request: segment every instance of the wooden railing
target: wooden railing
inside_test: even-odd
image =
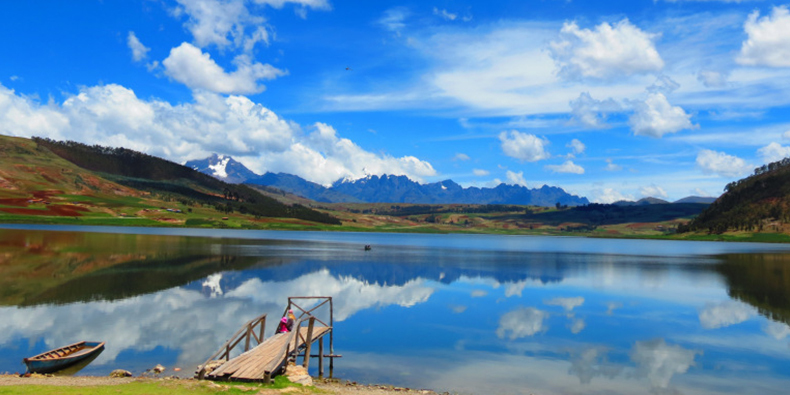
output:
[[[333,298],[320,296],[298,296],[298,297],[288,297],[288,306],[286,307],[284,315],[294,307],[300,312],[298,318],[310,317],[310,329],[313,325],[313,321],[317,321],[324,326],[332,329],[334,324],[333,313]],[[310,345],[313,341],[307,342],[307,344],[303,366],[307,369],[310,357],[318,357],[319,365],[319,376],[323,376],[324,371],[323,366],[323,360],[324,356],[323,347],[323,336],[319,343],[319,355],[313,356],[310,353]],[[330,352],[328,356],[330,364],[330,376],[331,378],[335,358],[341,356],[334,354],[333,330],[329,331],[329,344]],[[314,316],[315,311],[328,304],[329,306],[329,324],[323,321]],[[317,300],[324,300],[308,309],[302,307],[295,301],[310,300]],[[312,335],[312,330],[308,329],[309,334]]]
[[[228,362],[231,353],[242,340],[245,340],[244,351],[248,351],[257,344],[261,344],[264,340],[264,332],[266,320],[266,313],[249,321],[238,330],[219,350],[206,360],[197,375],[198,379],[203,379],[206,373],[206,367],[209,362],[219,359],[224,359]],[[253,339],[258,343],[252,346],[251,342]],[[258,333],[256,334],[256,327]]]

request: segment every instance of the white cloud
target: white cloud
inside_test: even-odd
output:
[[[496,331],[497,336],[504,339],[506,336],[511,340],[535,335],[535,334],[549,329],[543,325],[543,320],[548,317],[548,313],[531,307],[527,308],[521,308],[507,313],[502,316],[499,321],[499,326]]]
[[[188,43],[183,43],[179,46],[171,49],[169,56],[162,63],[165,75],[172,79],[182,83],[192,89],[201,89],[216,93],[233,94],[246,94],[263,92],[265,85],[258,84],[258,80],[270,80],[288,73],[267,64],[254,63],[247,55],[240,55],[235,58],[234,63],[237,68],[233,73],[227,73],[212,59],[208,53],[204,53],[198,48]]]
[[[772,142],[764,147],[758,149],[758,154],[761,156],[763,163],[769,163],[779,161],[787,157],[790,157],[790,147],[783,146],[776,142]]]
[[[777,340],[782,340],[790,335],[790,326],[784,323],[769,320],[763,327],[763,331],[767,334],[773,337]]]
[[[677,345],[669,345],[662,339],[635,343],[630,353],[630,357],[638,366],[638,375],[646,377],[654,390],[667,389],[672,378],[676,374],[682,374],[687,372],[689,368],[695,364],[694,360],[699,351],[689,350]]]
[[[268,33],[262,25],[265,21],[263,17],[252,15],[243,0],[177,0],[179,5],[174,14],[178,16],[187,14],[188,18],[184,25],[194,38],[195,44],[201,48],[213,45],[221,49],[229,47],[241,48],[246,44],[250,49],[258,40],[268,45]],[[248,26],[256,26],[252,35],[248,36],[244,33]],[[259,30],[263,28],[263,34]]]
[[[342,178],[356,179],[371,174],[405,175],[416,181],[424,181],[423,177],[432,176],[437,174],[431,164],[412,156],[406,156],[397,158],[386,155],[379,155],[366,151],[348,139],[337,137],[336,132],[331,126],[318,122],[314,127],[315,131],[307,136],[305,140],[292,145],[289,149],[281,153],[277,153],[261,159],[273,171],[287,172],[293,174],[311,174],[312,181],[325,185]]]
[[[194,103],[174,105],[154,99],[148,101],[139,99],[132,90],[118,85],[110,85],[82,88],[78,94],[70,97],[60,105],[53,103],[42,105],[0,85],[0,134],[25,137],[39,136],[62,140],[74,140],[89,144],[121,146],[182,163],[187,160],[205,157],[214,152],[233,156],[252,170],[261,173],[267,171],[292,173],[311,181],[327,185],[341,178],[359,178],[369,174],[392,174],[405,175],[415,180],[436,174],[431,164],[411,156],[396,157],[368,152],[349,140],[338,136],[331,126],[319,123],[310,127],[311,133],[305,133],[299,125],[281,118],[275,113],[243,96],[226,97],[206,92],[194,92]]]
[[[546,165],[545,168],[550,170],[555,173],[562,173],[581,174],[585,174],[585,169],[582,167],[573,163],[571,160],[569,160],[560,165]]]
[[[480,297],[484,297],[488,295],[488,292],[484,290],[473,290],[470,295],[472,297],[478,298]]]
[[[659,138],[668,133],[675,133],[681,130],[688,129],[692,129],[698,126],[692,124],[690,120],[691,115],[686,113],[680,106],[671,106],[664,94],[660,93],[651,93],[644,102],[637,102],[635,108],[635,112],[629,120],[631,128],[635,135],[641,135]]]
[[[8,78],[12,81],[16,81],[19,80],[20,77],[15,75],[13,75]]]
[[[705,70],[701,70],[697,75],[697,80],[703,83],[704,86],[710,88],[718,88],[723,87],[727,85],[727,81],[728,75],[725,73],[717,71]]]
[[[467,161],[471,159],[467,154],[461,153],[457,153],[453,158],[453,160],[460,161]]]
[[[482,169],[473,169],[473,173],[474,175],[479,177],[483,176],[487,176],[491,173],[489,171]]]
[[[607,377],[611,379],[617,376],[622,371],[623,367],[610,363],[606,355],[607,349],[600,347],[591,347],[580,352],[576,351],[571,352],[571,353],[569,373],[577,376],[582,384],[589,384],[594,377],[601,376]]]
[[[612,188],[596,188],[591,191],[591,195],[590,199],[592,202],[604,204],[610,204],[619,201],[635,201],[634,195],[626,194]]]
[[[785,131],[782,135],[782,138],[785,139],[790,139],[790,130]]]
[[[445,9],[440,10],[434,6],[433,10],[433,14],[440,17],[445,20],[452,21],[456,20],[458,15],[449,12]]]
[[[746,163],[743,159],[721,152],[706,149],[702,149],[697,155],[696,162],[705,174],[716,174],[723,177],[739,177],[750,173],[753,166]]]
[[[291,3],[305,7],[322,10],[327,10],[331,8],[330,3],[326,0],[253,0],[254,3],[261,4],[265,4],[271,6],[275,8],[282,8],[286,4]]]
[[[754,11],[748,18],[744,25],[744,30],[748,37],[742,44],[740,53],[736,60],[739,64],[751,66],[790,67],[790,13],[787,6],[773,7],[771,15],[760,18],[760,11]]]
[[[506,179],[507,183],[513,185],[517,185],[527,187],[527,183],[525,179],[522,171],[517,173],[509,170],[506,173]]]
[[[499,134],[499,138],[501,142],[501,148],[506,155],[523,161],[533,162],[549,158],[549,153],[545,150],[545,146],[549,144],[548,140],[539,138],[537,136],[512,130],[509,133],[504,131]]]
[[[647,33],[630,23],[626,18],[614,25],[605,22],[592,29],[580,29],[575,22],[565,23],[560,32],[560,41],[551,42],[549,49],[560,70],[560,74],[570,79],[584,78],[611,79],[638,74],[657,72],[663,68],[664,64],[653,43],[656,35]]]
[[[606,127],[606,113],[621,110],[620,105],[611,98],[603,101],[594,99],[588,92],[582,92],[577,99],[570,101],[572,120],[590,128],[601,128]]]
[[[574,154],[581,154],[586,150],[586,146],[579,140],[574,138],[571,142],[566,145],[566,147],[571,148]]]
[[[747,321],[750,318],[758,314],[755,308],[745,303],[729,300],[718,304],[707,304],[699,313],[699,321],[703,328],[708,329],[713,329],[726,327]]]
[[[394,7],[385,11],[383,16],[376,22],[387,30],[392,32],[399,36],[400,36],[401,32],[405,27],[405,21],[410,14],[410,11],[404,7]]]
[[[579,318],[575,318],[571,320],[569,327],[569,328],[573,334],[577,334],[581,332],[586,326],[584,319]]]
[[[554,306],[560,306],[564,308],[566,312],[571,312],[575,308],[580,306],[584,304],[585,299],[582,297],[559,297],[543,301],[545,305]]]
[[[666,199],[668,196],[667,192],[662,188],[658,186],[654,185],[649,185],[651,186],[646,186],[640,187],[639,192],[643,197],[651,197],[662,198]]]
[[[622,166],[618,165],[613,163],[612,159],[608,158],[606,159],[607,165],[604,169],[604,170],[609,171],[619,171],[623,169]]]
[[[140,62],[146,58],[150,48],[144,46],[138,39],[133,31],[129,31],[127,38],[127,44],[132,52],[132,59],[136,62]]]

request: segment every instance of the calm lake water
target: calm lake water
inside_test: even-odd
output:
[[[78,374],[104,375],[119,367],[139,374],[158,363],[187,376],[246,321],[262,313],[269,313],[270,334],[290,296],[330,296],[334,297],[335,352],[344,356],[335,362],[334,376],[349,380],[472,394],[643,394],[666,393],[699,394],[785,394],[790,383],[790,245],[503,236],[370,234],[168,229],[5,226],[0,227],[0,372],[23,372],[22,358],[83,339],[107,341],[106,351]],[[372,244],[372,251],[363,251],[363,244]]]

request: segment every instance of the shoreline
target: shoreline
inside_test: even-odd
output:
[[[411,394],[416,395],[449,395],[449,392],[440,393],[430,389],[413,389],[388,385],[364,384],[338,379],[313,378],[313,386],[304,386],[296,385],[279,388],[275,386],[256,383],[230,382],[215,382],[207,380],[197,380],[192,378],[154,377],[132,377],[118,378],[99,376],[66,376],[34,375],[30,377],[21,377],[17,375],[0,374],[0,388],[6,388],[0,391],[5,393],[8,388],[37,386],[50,387],[56,389],[71,388],[129,386],[144,384],[162,384],[161,395],[168,395],[170,386],[181,387],[186,389],[203,388],[215,393],[226,393],[231,387],[240,390],[244,393],[257,394],[277,394],[281,393],[300,394],[371,395]],[[53,394],[60,393],[60,390],[53,390]],[[51,392],[44,390],[41,394],[47,394]],[[110,392],[121,392],[111,388]]]
[[[163,224],[159,226],[136,225],[130,224],[74,224],[68,223],[58,224],[35,222],[4,222],[0,217],[0,229],[46,230],[51,231],[60,231],[52,228],[64,227],[87,228],[158,229],[183,229],[189,231],[210,231],[214,230],[235,231],[334,233],[365,234],[403,234],[426,235],[513,236],[550,237],[625,240],[701,241],[706,242],[763,243],[768,244],[790,244],[790,235],[769,233],[754,233],[740,236],[731,234],[715,235],[690,234],[684,237],[673,235],[612,235],[584,233],[573,234],[569,233],[525,232],[486,232],[464,231],[425,231],[419,228],[392,229],[388,230],[351,228],[343,226],[338,229],[330,229],[324,228],[318,229],[307,227],[298,228],[292,227],[251,228],[209,227],[194,227],[172,224]],[[118,233],[141,234],[132,232],[104,232],[89,230],[68,229],[62,231],[75,231],[91,233]]]

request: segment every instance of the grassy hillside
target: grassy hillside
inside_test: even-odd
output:
[[[790,184],[790,157],[780,161],[769,164],[756,169],[754,174],[741,180],[728,184],[725,189],[725,193],[686,226],[679,228],[680,232],[705,232],[709,234],[716,234],[744,232],[770,233],[785,234],[790,233]]]
[[[297,204],[285,205],[246,186],[228,184],[177,164],[133,151],[40,139],[31,140],[0,135],[0,222],[108,225],[164,226],[184,225],[189,226],[264,228],[284,228],[337,225],[339,221],[330,215]]]

